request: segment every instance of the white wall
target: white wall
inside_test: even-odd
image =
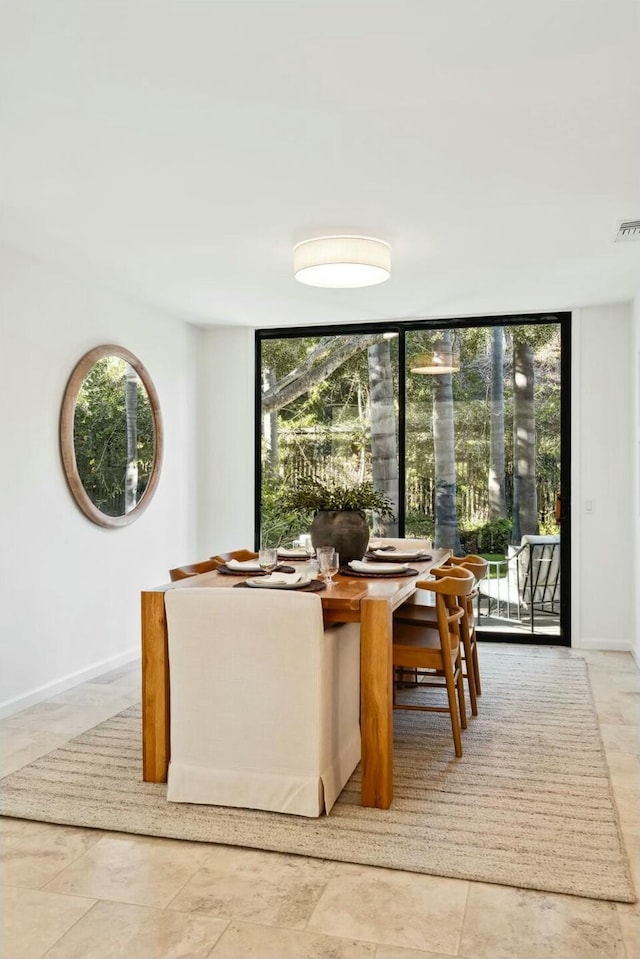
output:
[[[139,615],[140,589],[168,581],[168,567],[195,558],[195,405],[194,370],[196,332],[184,323],[115,296],[95,282],[65,274],[4,246],[1,252],[0,401],[2,432],[0,581],[2,592],[0,607],[0,714],[22,707],[139,654]],[[155,498],[138,521],[122,529],[103,529],[91,523],[78,509],[67,487],[59,455],[58,419],[66,382],[80,356],[100,343],[116,343],[132,351],[146,365],[159,394],[165,431],[164,465]]]
[[[198,557],[203,559],[218,552],[253,546],[254,534],[254,333],[252,329],[233,327],[219,327],[199,332],[198,354]]]
[[[635,533],[635,560],[633,574],[635,589],[635,625],[633,647],[632,652],[640,668],[640,286],[634,302],[633,315],[633,347],[631,351],[632,375],[633,388],[631,392],[632,400],[632,411],[633,427],[631,438],[633,452],[634,468],[632,479],[632,501],[634,521],[633,526]]]
[[[634,522],[638,509],[637,491],[633,483],[634,451],[630,441],[633,429],[632,314],[632,304],[614,304],[576,310],[573,315],[572,342],[572,645],[585,648],[614,649],[631,649],[634,634],[638,587],[634,574],[635,552]],[[587,512],[587,501],[592,503],[593,512]]]

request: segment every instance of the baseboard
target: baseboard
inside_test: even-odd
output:
[[[638,668],[640,669],[640,650],[634,646],[631,650],[632,656]]]
[[[580,650],[591,650],[629,652],[633,652],[630,640],[609,639],[605,639],[589,637],[580,639],[578,643],[574,644],[574,648]]]
[[[75,686],[88,681],[97,676],[139,659],[140,653],[139,645],[121,654],[102,661],[92,666],[69,675],[52,683],[44,685],[28,693],[10,700],[0,703],[0,720],[29,707],[59,694]]]

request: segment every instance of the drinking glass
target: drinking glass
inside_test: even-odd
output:
[[[263,548],[259,550],[258,562],[261,568],[268,574],[272,573],[275,569],[277,565],[277,549],[273,548]]]
[[[301,543],[303,547],[309,558],[313,558],[315,555],[315,549],[312,543],[311,537],[308,533],[301,538]]]
[[[328,587],[333,587],[333,576],[338,572],[339,566],[339,555],[335,550],[331,549],[332,550],[323,552],[319,556],[319,563],[321,573],[326,582]]]
[[[334,550],[334,546],[325,545],[321,545],[316,548],[316,554],[318,561],[323,553],[330,553]]]

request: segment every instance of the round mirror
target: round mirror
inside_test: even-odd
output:
[[[78,506],[94,523],[107,527],[119,527],[133,522],[149,504],[158,482],[162,456],[163,436],[158,396],[146,369],[136,356],[119,346],[105,345],[93,349],[82,358],[73,371],[66,388],[61,412],[60,427],[61,454],[67,481]]]

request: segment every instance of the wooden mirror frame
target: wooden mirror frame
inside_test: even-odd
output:
[[[102,527],[115,528],[128,525],[138,519],[150,503],[158,484],[163,456],[163,429],[159,398],[148,371],[135,355],[120,346],[110,344],[96,347],[83,356],[74,369],[66,386],[60,417],[60,447],[63,466],[67,482],[76,503],[83,513],[93,522]],[[139,501],[133,509],[121,516],[110,516],[99,510],[90,498],[83,485],[77,467],[74,440],[74,418],[77,399],[84,380],[95,363],[106,356],[115,356],[129,364],[137,373],[147,393],[154,423],[154,457],[148,483]]]

